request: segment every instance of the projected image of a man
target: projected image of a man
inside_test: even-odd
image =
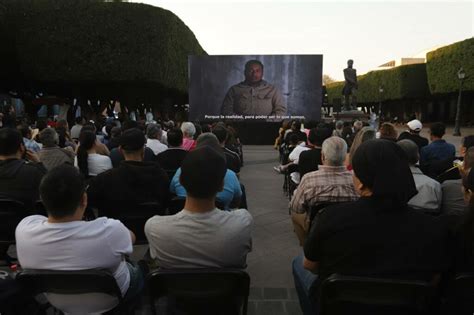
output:
[[[231,115],[258,116],[262,115],[271,116],[277,115],[279,116],[286,115],[287,108],[281,93],[276,87],[263,80],[264,66],[259,60],[251,60],[246,62],[244,71],[245,77],[244,81],[230,87],[223,101],[221,109],[221,114],[226,116]]]

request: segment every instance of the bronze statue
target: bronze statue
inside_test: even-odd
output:
[[[350,111],[357,108],[357,100],[356,96],[358,87],[356,69],[352,68],[353,64],[353,60],[349,59],[347,62],[348,67],[342,71],[344,72],[345,84],[342,93],[344,96],[345,101],[344,106],[344,110]]]

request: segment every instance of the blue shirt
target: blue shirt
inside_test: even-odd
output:
[[[242,194],[240,183],[235,173],[231,170],[227,169],[224,179],[224,186],[223,190],[217,193],[216,199],[223,203],[226,209],[229,209],[229,205],[231,204],[232,200],[240,198]],[[176,194],[177,196],[185,198],[186,196],[186,191],[179,181],[179,179],[181,172],[181,167],[176,172],[170,184],[170,192]]]
[[[455,152],[456,150],[454,145],[449,143],[442,139],[433,141],[431,144],[421,148],[420,161],[421,164],[431,161],[436,160],[440,161],[455,157]]]

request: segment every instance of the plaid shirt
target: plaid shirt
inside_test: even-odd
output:
[[[356,192],[353,184],[351,172],[347,171],[346,167],[342,166],[330,166],[320,165],[317,171],[311,172],[304,175],[290,202],[290,210],[296,213],[307,213],[310,207],[321,203],[325,203],[329,202],[333,203],[340,202],[348,202],[357,200],[359,196]]]

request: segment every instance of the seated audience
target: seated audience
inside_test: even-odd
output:
[[[79,140],[80,144],[77,150],[77,155],[75,160],[75,164],[79,169],[81,174],[87,178],[97,175],[112,168],[112,164],[111,160],[108,156],[99,154],[97,152],[98,145],[95,133],[91,131],[82,129]]]
[[[310,208],[319,204],[330,203],[337,203],[353,201],[359,198],[354,187],[351,174],[343,165],[347,150],[347,144],[341,137],[334,136],[325,140],[322,145],[321,154],[322,165],[320,165],[317,171],[307,173],[302,179],[292,198],[290,204],[291,216],[294,228],[301,245],[302,246],[308,232]]]
[[[253,219],[249,212],[243,208],[229,212],[220,210],[215,207],[216,194],[223,189],[227,170],[225,158],[217,146],[199,145],[196,149],[188,153],[182,164],[179,180],[187,193],[184,209],[176,214],[169,216],[155,216],[149,219],[145,226],[145,233],[149,242],[151,257],[155,259],[160,268],[204,268],[208,267],[223,268],[246,268],[246,257],[251,248],[251,230]]]
[[[51,128],[46,128],[40,132],[39,137],[41,142],[43,146],[39,153],[39,158],[48,171],[59,165],[66,163],[74,166],[75,153],[70,147],[66,148],[61,148],[58,146],[59,142],[59,137],[55,129]]]
[[[75,118],[75,124],[71,129],[70,134],[72,139],[78,140],[80,135],[81,130],[84,124],[85,124],[85,120],[83,117],[79,116]]]
[[[352,158],[360,145],[365,142],[376,138],[376,130],[371,127],[363,127],[357,134],[353,141],[351,146],[350,147],[349,154],[347,155],[345,164],[349,170],[352,170]]]
[[[305,174],[310,172],[318,170],[318,167],[321,163],[321,152],[322,144],[325,140],[331,136],[331,129],[325,126],[311,129],[308,136],[308,147],[310,147],[310,150],[306,150],[300,153],[298,161],[298,167],[301,179]]]
[[[315,226],[311,230],[304,247],[304,255],[297,257],[293,263],[293,274],[297,291],[304,314],[315,314],[317,307],[317,298],[321,283],[332,274],[337,273],[348,275],[414,279],[429,281],[433,280],[449,268],[448,231],[442,220],[413,210],[407,206],[407,202],[417,193],[415,183],[402,149],[393,142],[385,140],[370,140],[361,144],[352,158],[354,185],[361,198],[355,202],[332,206],[319,213]]]
[[[59,138],[59,144],[58,142],[59,147],[63,148],[70,147],[74,150],[76,150],[76,143],[75,143],[70,135],[68,122],[65,120],[59,120],[56,125],[55,129],[58,134]]]
[[[218,125],[212,129],[212,133],[216,136],[220,144],[221,149],[225,156],[227,168],[233,171],[238,175],[240,171],[241,163],[240,158],[238,154],[225,147],[228,136],[228,132],[226,128]]]
[[[161,125],[153,123],[151,123],[146,126],[147,138],[146,147],[152,149],[154,154],[156,155],[160,153],[165,151],[168,147],[164,144],[160,142],[159,138],[160,138],[162,132]]]
[[[285,134],[284,142],[288,147],[291,143],[290,139],[292,135],[296,135],[297,137],[297,141],[298,143],[302,142],[306,143],[307,137],[306,133],[302,131],[301,130],[301,121],[295,120],[291,123],[291,126],[290,131]]]
[[[332,136],[337,136],[342,138],[342,133],[344,125],[344,122],[340,120],[338,120],[335,124],[335,129],[333,131]]]
[[[441,184],[442,192],[442,196],[441,215],[457,215],[455,216],[465,215],[466,209],[464,197],[463,180],[461,177],[460,179],[450,180],[446,180]],[[461,150],[461,154],[463,155],[463,161],[462,165],[458,165],[456,169],[459,173],[468,172],[474,165],[474,145],[467,150],[468,151]]]
[[[408,131],[404,131],[399,135],[398,140],[402,140],[407,139],[411,140],[416,143],[420,152],[422,147],[427,146],[429,142],[427,138],[420,136],[420,133],[423,127],[422,123],[419,120],[415,119],[408,122],[407,125],[409,129]]]
[[[397,142],[404,152],[408,160],[418,193],[407,202],[409,206],[415,209],[422,210],[429,213],[434,213],[438,214],[441,205],[442,197],[442,192],[440,183],[433,179],[423,174],[421,170],[417,166],[419,159],[419,149],[415,142],[405,139]]]
[[[113,167],[116,168],[120,166],[121,160],[122,162],[125,158],[121,151],[120,151],[118,147],[116,147],[110,151],[110,157]],[[136,129],[140,130],[137,121],[128,120],[123,123],[122,128],[122,133],[123,133],[128,130],[132,129]],[[144,158],[143,160],[148,162],[155,161],[156,157],[156,156],[151,148],[147,147],[145,147],[144,152]],[[120,138],[119,141],[120,143]]]
[[[128,300],[139,294],[143,286],[144,276],[141,269],[126,261],[125,257],[133,252],[132,244],[135,238],[134,234],[130,231],[119,221],[102,217],[92,221],[82,221],[87,204],[86,186],[83,178],[73,166],[61,165],[51,170],[41,181],[40,190],[41,198],[49,216],[36,215],[30,216],[23,219],[16,228],[16,243],[19,262],[23,269],[78,270],[93,269],[109,269],[115,278],[124,298]]]
[[[102,155],[109,156],[110,154],[110,152],[107,146],[101,142],[99,138],[97,136],[97,129],[94,123],[93,122],[89,122],[85,124],[81,130],[81,133],[85,131],[89,131],[94,133],[96,136],[96,146],[95,144],[96,149],[96,153]]]
[[[437,122],[439,123],[433,123],[430,128],[430,135],[431,143],[421,149],[420,156],[420,163],[425,164],[434,161],[440,161],[452,158],[455,156],[455,147],[451,144],[442,139],[445,133],[445,124]]]
[[[23,142],[26,149],[31,151],[34,152],[38,152],[41,150],[41,146],[34,140],[32,136],[32,132],[31,128],[27,125],[26,124],[18,127],[21,132],[23,138]]]
[[[436,180],[442,183],[449,180],[457,180],[458,186],[462,185],[460,181],[461,177],[460,170],[459,166],[465,158],[466,153],[469,148],[474,147],[474,135],[468,135],[470,136],[463,137],[459,149],[460,157],[453,157],[445,160],[439,163],[439,169],[444,170],[441,174],[436,177]]]
[[[242,195],[242,190],[237,175],[232,170],[228,169],[226,170],[224,178],[224,187],[217,193],[216,198],[217,201],[222,204],[225,209],[235,208],[235,206],[240,204]],[[171,181],[170,188],[170,192],[180,197],[184,198],[188,195],[185,187],[180,180],[181,173],[183,172],[179,168]],[[198,139],[196,148],[208,146],[216,150],[222,151],[217,138],[213,133],[204,133]]]
[[[173,171],[173,175],[176,170],[180,167],[188,151],[182,149],[183,137],[182,131],[178,128],[175,128],[168,131],[167,135],[168,141],[168,149],[160,153],[156,156],[156,159],[162,168],[167,171]]]
[[[466,214],[457,228],[454,239],[455,259],[455,270],[457,273],[466,272],[474,272],[474,194],[474,168],[472,168],[468,171],[463,173],[463,184],[465,201],[467,205],[466,210]]]
[[[114,127],[112,127],[110,131],[110,135],[109,140],[106,146],[110,151],[119,146],[120,136],[122,131],[120,127],[116,126]]]
[[[196,140],[194,140],[194,134],[196,133],[196,129],[193,123],[189,122],[183,122],[181,126],[181,130],[183,133],[183,142],[182,146],[184,150],[189,151],[193,150],[195,148],[196,144]]]
[[[121,136],[119,149],[126,159],[120,163],[119,167],[104,172],[92,179],[89,183],[88,195],[90,205],[106,211],[106,215],[110,217],[116,217],[117,213],[109,212],[114,210],[114,205],[148,202],[156,202],[165,207],[169,198],[169,181],[168,177],[162,168],[155,162],[149,162],[143,161],[145,140],[145,137],[139,129],[133,128],[125,131]]]
[[[46,171],[37,154],[25,148],[22,136],[19,131],[11,128],[2,128],[0,131],[0,197],[5,198],[14,199],[23,202],[28,210],[33,211],[34,205],[39,198],[39,194],[38,189],[42,178]]]
[[[379,130],[380,135],[379,137],[380,139],[384,139],[392,141],[397,141],[397,137],[398,135],[396,130],[393,124],[385,122],[386,123],[383,123]]]

